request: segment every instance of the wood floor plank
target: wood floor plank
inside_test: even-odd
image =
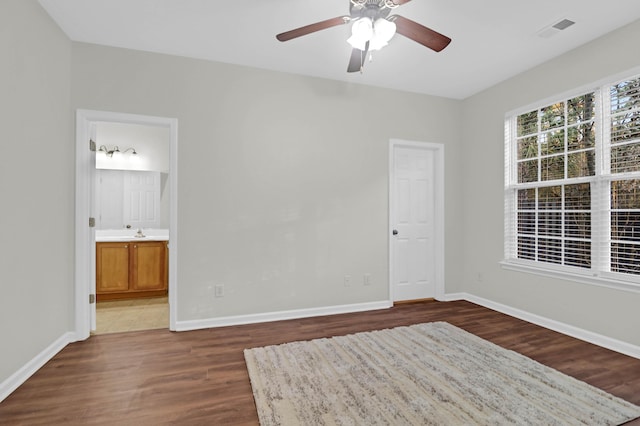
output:
[[[99,335],[67,346],[0,405],[0,425],[146,425],[150,424],[211,425],[257,425],[258,421],[242,349],[301,340],[305,340],[433,321],[446,321],[506,348],[513,350],[636,404],[640,405],[640,360],[610,351],[468,302],[444,302],[427,301],[376,311],[174,333],[164,330]]]

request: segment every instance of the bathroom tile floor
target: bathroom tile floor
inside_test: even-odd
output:
[[[158,298],[153,298],[124,300],[106,301],[98,302],[96,306],[96,331],[92,334],[101,334],[152,329],[168,328],[169,324],[169,306],[167,297],[162,297]]]

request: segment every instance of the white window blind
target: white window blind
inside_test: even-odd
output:
[[[507,117],[505,124],[505,260],[588,275],[640,282],[640,75],[562,99]]]
[[[628,274],[640,275],[640,77],[622,81],[610,86],[609,91],[609,104],[607,122],[609,126],[610,186],[611,271]]]

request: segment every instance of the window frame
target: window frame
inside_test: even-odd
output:
[[[611,183],[619,180],[640,179],[640,171],[611,174],[610,167],[611,139],[611,112],[608,90],[622,81],[640,78],[640,67],[536,102],[509,112],[505,114],[504,127],[504,244],[504,257],[500,264],[503,269],[524,272],[553,278],[564,279],[582,283],[640,293],[640,275],[610,271],[611,239],[610,193]],[[591,92],[595,94],[595,176],[549,180],[542,180],[539,175],[537,182],[518,183],[518,147],[517,122],[518,116],[534,110],[538,110]],[[518,190],[522,189],[574,184],[588,181],[591,186],[591,205],[590,209],[591,233],[591,265],[587,268],[518,258]],[[535,237],[540,238],[537,228],[539,222],[535,220]],[[541,153],[538,148],[537,159],[541,159]],[[565,144],[564,156],[569,152]],[[565,121],[564,130],[569,127]],[[564,233],[561,238],[567,238]],[[535,212],[539,211],[536,205]]]

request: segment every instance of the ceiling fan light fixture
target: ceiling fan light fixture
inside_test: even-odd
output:
[[[352,26],[352,35],[347,41],[351,46],[357,49],[361,50],[365,49],[366,42],[370,40],[373,36],[374,32],[372,19],[366,18],[357,19]]]
[[[396,24],[387,20],[383,18],[380,18],[375,21],[374,26],[374,33],[372,38],[370,41],[370,50],[379,50],[387,45],[388,43],[395,34],[396,30]]]
[[[364,51],[365,49],[366,44],[366,40],[359,39],[356,37],[352,35],[347,41],[353,48],[358,49]]]
[[[388,44],[388,43],[395,34],[396,30],[396,24],[383,18],[379,18],[374,23],[369,17],[364,17],[354,22],[352,26],[352,36],[346,41],[354,48],[364,51],[366,47],[366,43],[370,41],[369,50],[379,50]]]
[[[395,35],[396,31],[396,24],[383,18],[380,18],[374,22],[374,28],[375,36],[387,42],[391,40],[391,38]]]

